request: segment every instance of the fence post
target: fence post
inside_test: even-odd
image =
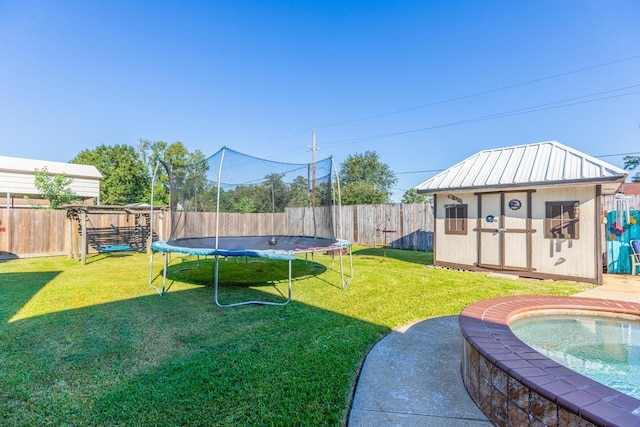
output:
[[[87,228],[86,224],[87,220],[87,214],[86,210],[82,209],[81,212],[81,264],[84,265],[86,264],[87,244]]]
[[[66,226],[67,227],[66,234],[66,245],[67,255],[70,260],[73,256],[73,220],[72,211],[68,209],[67,211]]]
[[[353,218],[352,223],[353,221],[353,229],[352,233],[354,241],[354,243],[358,242],[360,237],[359,232],[359,223],[358,210],[356,205],[353,205],[349,208],[351,208]]]
[[[3,243],[0,247],[0,252],[10,253],[10,247],[9,240],[10,242],[11,224],[11,215],[12,209],[8,208],[4,211],[8,214],[0,214],[0,241]]]
[[[13,216],[14,209],[8,209],[6,232],[6,242],[7,252],[12,252],[12,241],[11,237],[13,232],[13,229],[15,225],[13,220],[14,214]]]

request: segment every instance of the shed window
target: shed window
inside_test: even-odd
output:
[[[545,238],[572,239],[579,239],[579,201],[563,201],[561,202],[546,202]]]
[[[451,205],[445,206],[445,234],[467,234],[467,204],[458,204],[456,205]]]

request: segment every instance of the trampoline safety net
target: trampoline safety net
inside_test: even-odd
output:
[[[185,238],[241,236],[308,236],[335,240],[340,226],[337,220],[339,205],[339,185],[333,159],[328,158],[309,163],[296,164],[279,162],[257,158],[224,147],[203,162],[187,165],[164,164],[169,176],[171,225],[168,243]]]

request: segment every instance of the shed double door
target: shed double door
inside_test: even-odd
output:
[[[531,236],[534,231],[531,227],[531,191],[518,192],[478,193],[478,223],[477,228],[478,266],[496,270],[523,271],[532,271],[532,252]]]

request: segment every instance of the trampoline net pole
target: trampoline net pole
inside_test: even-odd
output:
[[[221,156],[218,170],[217,181],[217,188],[216,207],[215,230],[215,249],[218,249],[218,245],[220,209],[221,184],[222,168],[224,163],[224,159],[226,151],[224,147]],[[216,259],[216,270],[217,268],[217,257]]]

